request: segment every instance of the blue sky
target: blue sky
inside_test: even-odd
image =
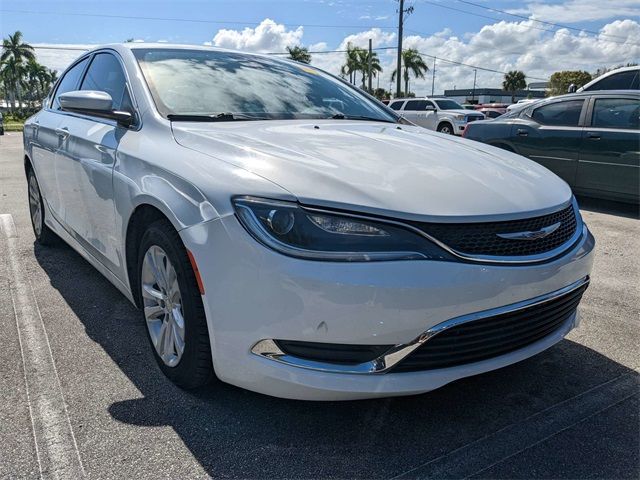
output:
[[[32,43],[98,43],[117,42],[132,37],[149,41],[165,40],[173,42],[200,43],[210,40],[219,28],[240,28],[258,23],[268,17],[279,23],[305,26],[305,44],[325,42],[330,46],[337,46],[346,35],[373,26],[396,28],[397,22],[396,11],[398,3],[394,0],[357,0],[353,1],[327,0],[180,0],[114,0],[108,1],[34,0],[20,3],[2,0],[0,31],[3,36],[19,28]],[[494,21],[486,16],[513,21],[515,17],[453,1],[435,1],[406,0],[406,6],[414,5],[414,12],[407,20],[407,29],[428,33],[435,33],[447,28],[457,35],[473,32]],[[69,13],[143,17],[156,17],[232,23],[205,23],[65,15]],[[475,3],[502,10],[520,12],[527,1],[479,1]],[[598,30],[607,20],[598,20],[565,22],[574,27]],[[321,25],[349,25],[344,28],[330,28],[306,26],[310,24]],[[539,3],[562,5],[562,1],[548,1]],[[640,1],[637,6],[640,17]],[[467,11],[462,13],[451,8]]]
[[[80,46],[123,41],[129,37],[137,40],[200,44],[207,42],[226,47],[257,51],[282,51],[287,44],[300,43],[318,51],[343,48],[347,41],[364,46],[370,37],[378,48],[396,44],[397,4],[396,0],[200,0],[128,0],[94,1],[56,0],[20,2],[0,0],[0,34],[4,36],[20,29],[28,42],[35,44]],[[566,65],[590,71],[622,61],[638,61],[640,54],[640,0],[556,0],[552,1],[468,0],[481,6],[471,5],[465,0],[406,0],[406,6],[414,6],[414,12],[406,21],[406,44],[427,54],[501,71],[520,67],[532,77],[546,78],[556,69]],[[441,89],[468,85],[473,68],[442,62],[436,86]],[[38,51],[42,62],[58,70],[78,55],[77,51]],[[314,55],[314,64],[336,72],[342,60],[341,54]],[[494,86],[500,82],[499,74],[479,70],[479,85]],[[393,51],[381,51],[380,56],[390,75]],[[430,89],[430,79],[416,81],[416,88]],[[540,22],[555,22],[572,28],[564,29]],[[508,11],[524,18],[489,10],[491,8]],[[154,20],[147,17],[163,18],[173,20]],[[390,79],[381,77],[383,85]],[[540,21],[526,21],[530,17]],[[589,30],[582,33],[573,29]]]

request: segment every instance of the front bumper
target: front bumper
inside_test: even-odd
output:
[[[250,352],[263,339],[281,339],[315,342],[379,345],[383,344],[400,345],[409,344],[430,328],[451,319],[521,302],[559,290],[589,276],[592,264],[594,239],[584,226],[584,234],[572,250],[554,261],[538,265],[513,266],[424,261],[345,263],[308,261],[285,257],[255,242],[232,215],[180,231],[184,242],[194,255],[205,285],[204,301],[210,333],[215,371],[221,380],[252,390],[281,397],[316,400],[336,400],[412,394],[428,391],[460,378],[502,367],[536,354],[562,339],[578,323],[576,314],[558,330],[538,342],[508,354],[471,364],[423,372],[374,374],[338,373],[293,366]]]

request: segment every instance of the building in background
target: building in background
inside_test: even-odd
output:
[[[498,88],[476,88],[475,90],[468,88],[466,89],[453,89],[444,91],[444,96],[454,100],[461,104],[469,103],[478,104],[484,104],[497,103],[512,104],[512,99],[516,102],[519,100],[528,98],[535,99],[540,99],[545,97],[545,90],[520,90],[514,93]]]

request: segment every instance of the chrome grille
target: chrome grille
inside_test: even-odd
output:
[[[528,256],[541,254],[554,250],[569,241],[576,232],[577,224],[576,213],[572,204],[566,208],[555,213],[522,220],[480,223],[450,224],[414,223],[413,225],[457,252],[471,256],[478,255],[485,256],[508,257]],[[498,234],[538,231],[543,228],[551,226],[559,222],[560,226],[546,237],[537,239],[508,239],[499,237]]]

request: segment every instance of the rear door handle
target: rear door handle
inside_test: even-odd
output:
[[[517,129],[517,135],[520,136],[528,136],[528,131],[524,129]]]
[[[597,140],[601,139],[601,135],[599,133],[593,132],[587,132],[587,137],[593,140]]]
[[[69,136],[69,132],[67,128],[56,128],[55,131],[56,134],[64,139],[65,139]]]

